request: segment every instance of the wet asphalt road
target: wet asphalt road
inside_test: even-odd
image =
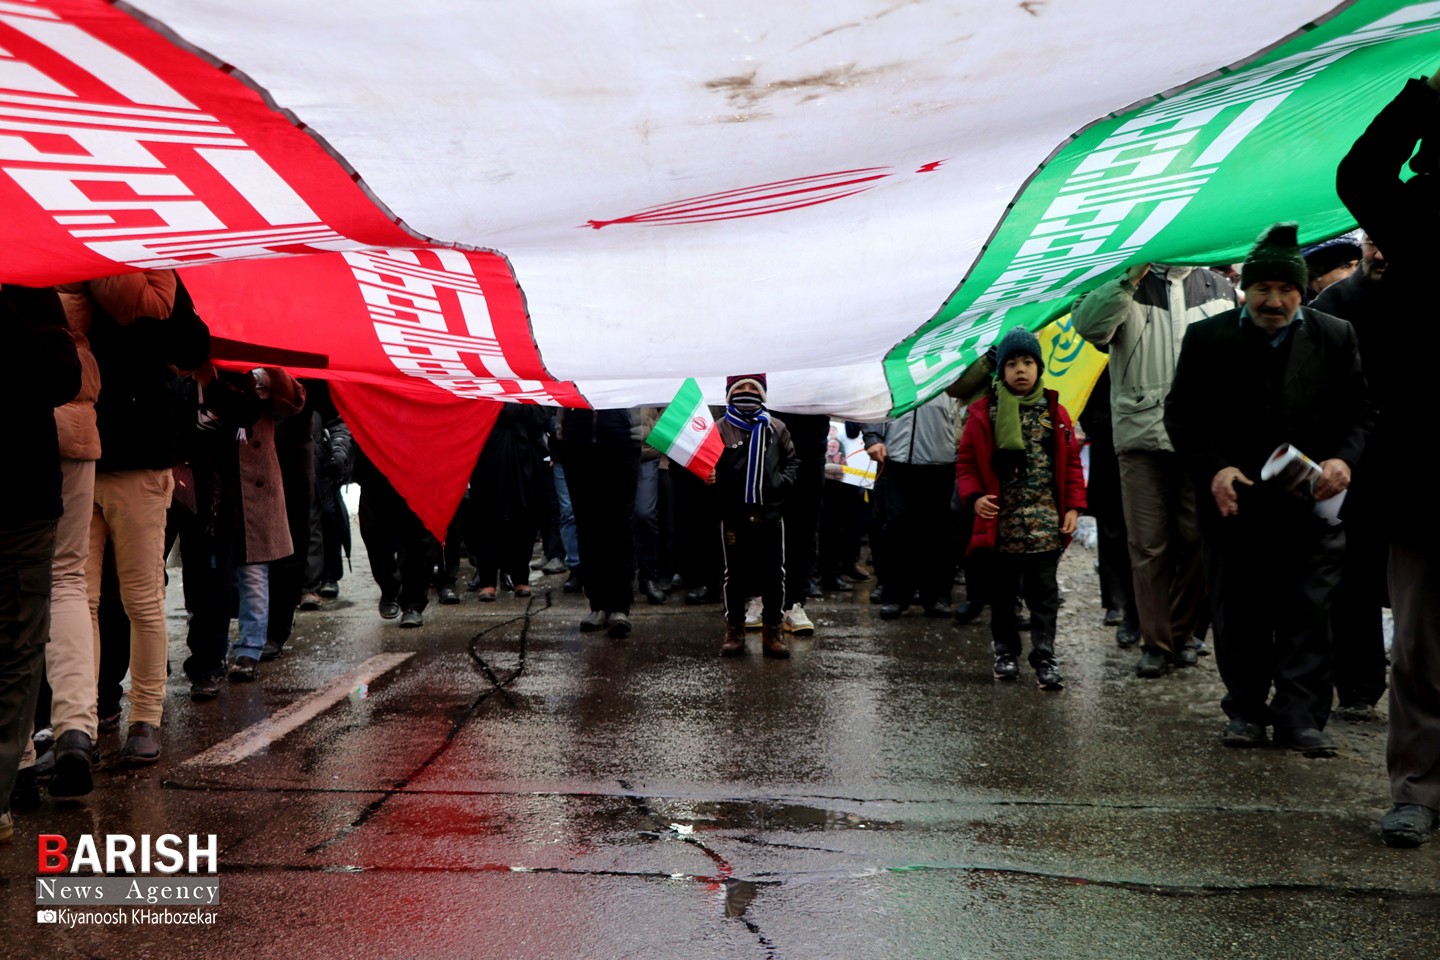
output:
[[[1383,848],[1376,821],[1388,806],[1383,724],[1331,724],[1343,748],[1335,760],[1312,760],[1274,749],[1234,752],[1220,747],[1219,683],[1213,662],[1143,683],[1101,622],[1091,552],[1076,545],[1065,558],[1059,651],[1069,685],[1059,694],[991,680],[986,621],[964,627],[917,616],[882,624],[864,586],[809,604],[817,635],[793,642],[794,659],[719,658],[719,607],[636,607],[634,635],[623,642],[577,631],[585,601],[560,594],[558,575],[538,580],[540,598],[429,608],[422,630],[380,621],[362,555],[326,610],[301,614],[294,641],[257,684],[224,686],[218,702],[192,706],[177,668],[184,656],[179,584],[171,586],[172,677],[162,762],[145,770],[102,769],[91,797],[19,812],[14,842],[0,847],[0,958],[380,958],[523,957],[1425,958],[1440,954],[1440,843],[1411,852]],[[222,892],[214,926],[62,927],[33,922],[36,833],[218,833]],[[262,728],[316,689],[384,654],[410,655],[274,742],[238,759],[230,738]]]

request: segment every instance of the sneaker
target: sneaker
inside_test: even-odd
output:
[[[338,597],[339,591],[338,583],[335,581],[322,581],[319,585],[317,591],[318,595],[324,599],[334,599]]]
[[[88,794],[93,790],[92,767],[94,745],[88,734],[79,730],[68,730],[58,738],[54,749],[55,759],[55,773],[49,788],[50,796],[60,798],[76,797]]]
[[[551,558],[546,560],[540,568],[541,572],[548,575],[554,575],[567,572],[567,569],[562,558]]]
[[[629,636],[631,631],[631,622],[627,612],[617,612],[610,614],[608,628],[608,635],[614,639],[623,639]]]
[[[1403,848],[1417,847],[1425,842],[1440,825],[1440,811],[1420,804],[1395,804],[1382,819],[1381,824],[1383,841],[1387,846]]]
[[[13,817],[10,811],[0,812],[0,842],[6,842],[11,840],[13,836]]]
[[[248,656],[239,656],[229,670],[228,679],[232,682],[253,682],[258,680],[258,662],[255,658]]]
[[[119,755],[119,762],[124,765],[143,765],[153,763],[159,759],[161,752],[161,747],[156,726],[146,722],[136,722],[129,725],[127,740]]]
[[[438,602],[442,605],[455,605],[460,603],[460,599],[454,587],[446,585],[437,589]]]
[[[883,620],[895,620],[900,618],[904,611],[904,609],[901,605],[893,603],[886,603],[881,605],[879,612],[879,617]]]
[[[533,588],[528,584],[519,584],[514,589],[513,596],[518,599],[527,599],[533,596]]]
[[[999,654],[994,657],[993,675],[996,680],[1014,680],[1018,674],[1018,662],[1015,656],[1008,654]]]
[[[762,652],[765,657],[777,659],[786,659],[791,656],[780,625],[764,625],[762,629]]]
[[[1137,677],[1150,679],[1159,678],[1166,673],[1170,665],[1170,656],[1164,651],[1146,647],[1136,667]]]
[[[218,677],[208,676],[192,680],[189,696],[193,702],[208,702],[217,698],[219,692]],[[132,724],[132,731],[136,724]]]
[[[1054,660],[1046,660],[1035,666],[1038,686],[1043,690],[1056,691],[1063,689],[1063,678]]]
[[[795,604],[784,612],[783,628],[787,632],[799,636],[809,636],[814,634],[814,624],[808,617],[802,605]]]
[[[1193,645],[1187,644],[1177,650],[1174,657],[1174,665],[1178,667],[1195,667],[1198,663],[1198,654]]]
[[[378,608],[379,615],[384,619],[389,620],[395,619],[400,616],[401,611],[398,602],[391,600],[382,599],[379,603]]]
[[[321,594],[313,591],[305,591],[301,596],[298,605],[298,609],[305,611],[315,611],[320,609],[322,604]]]
[[[1195,638],[1192,645],[1199,657],[1207,656],[1211,655],[1211,650],[1204,638]]]
[[[277,659],[283,654],[283,645],[277,643],[273,641],[267,641],[263,647],[261,653],[260,660],[264,662],[272,661]]]
[[[746,630],[757,630],[762,628],[763,599],[758,597],[752,597],[747,601],[744,626]]]
[[[953,616],[953,612],[950,606],[942,601],[935,601],[923,605],[923,614],[925,618],[940,619],[949,619]]]
[[[583,632],[592,632],[605,629],[609,622],[610,616],[608,612],[601,610],[591,610],[580,622],[579,629]]]
[[[493,586],[486,586],[478,589],[478,600],[482,602],[494,602],[497,598],[497,589]]]
[[[869,593],[868,597],[870,604],[883,604],[883,587],[877,584]]]
[[[1118,626],[1124,621],[1124,611],[1118,608],[1112,608],[1106,610],[1103,620],[1104,626]]]
[[[1227,724],[1221,735],[1221,741],[1224,746],[1238,748],[1246,748],[1263,746],[1266,742],[1265,729],[1264,725],[1241,719],[1231,719]]]
[[[402,614],[399,625],[402,628],[418,628],[424,626],[424,619],[422,611],[415,609],[407,609]]]

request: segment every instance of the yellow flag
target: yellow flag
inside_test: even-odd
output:
[[[1108,356],[1084,340],[1074,329],[1070,315],[1065,314],[1036,333],[1045,357],[1045,385],[1058,392],[1060,402],[1075,420],[1079,418],[1108,360]]]

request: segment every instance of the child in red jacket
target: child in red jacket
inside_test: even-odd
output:
[[[1057,572],[1059,558],[1077,528],[1079,512],[1086,507],[1083,471],[1071,418],[1054,391],[1043,389],[1041,347],[1034,334],[1017,327],[1005,335],[997,350],[997,378],[993,394],[971,405],[959,446],[956,483],[961,500],[974,509],[977,524],[968,551],[993,550],[992,638],[996,679],[1015,679],[1021,645],[1013,600],[1022,585],[1031,617],[1031,663],[1041,689],[1062,690],[1064,682],[1056,663],[1054,645],[1059,598]]]

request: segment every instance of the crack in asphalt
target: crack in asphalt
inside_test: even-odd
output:
[[[725,913],[727,918],[738,919],[755,938],[768,960],[774,960],[781,956],[775,944],[754,921],[744,915],[749,905],[754,898],[759,881],[736,880],[733,867],[726,858],[693,835],[684,833],[650,807],[647,797],[634,792],[634,787],[624,779],[617,783],[625,791],[623,795],[635,810],[658,828],[652,832],[642,831],[641,836],[669,837],[691,845],[716,864],[720,874],[715,877],[691,877],[694,881],[723,886],[726,892]]]
[[[540,597],[532,596],[522,615],[486,627],[472,637],[467,649],[477,669],[492,684],[492,689],[480,693],[454,720],[445,738],[418,766],[364,808],[356,818],[329,838],[306,849],[306,854],[316,854],[350,836],[376,815],[394,795],[409,792],[404,789],[449,750],[460,732],[469,722],[492,693],[497,693],[512,707],[514,703],[506,688],[523,674],[527,660],[527,639],[533,615],[553,607],[552,594],[548,589],[543,596],[543,606],[536,612],[535,606]],[[503,680],[477,651],[477,644],[486,635],[516,623],[522,623],[518,639],[518,664]]]
[[[823,801],[864,805],[925,806],[952,806],[957,808],[1030,807],[1084,809],[1172,814],[1200,813],[1221,814],[1268,814],[1324,816],[1350,815],[1354,811],[1261,805],[1174,805],[1021,799],[967,800],[948,798],[862,798],[832,795],[784,796],[717,796],[690,794],[645,794],[646,799],[715,803],[756,804],[803,806]],[[207,781],[203,779],[165,779],[161,784],[168,789],[263,794],[401,794],[413,796],[589,798],[633,799],[637,794],[601,790],[551,791],[442,788],[411,788],[404,782],[392,786],[344,787],[297,785],[254,785]],[[466,707],[466,719],[476,702]]]
[[[736,880],[733,876],[557,867],[531,867],[492,863],[469,866],[428,866],[415,864],[371,866],[324,864],[275,864],[227,862],[222,874],[318,873],[407,875],[504,873],[618,878],[725,885],[747,884],[759,887],[778,887],[791,880],[836,877],[848,880],[877,878],[915,872],[945,872],[1016,877],[1074,885],[1101,887],[1151,895],[1188,897],[1313,894],[1362,899],[1382,898],[1417,903],[1440,903],[1440,892],[1407,891],[1389,887],[1333,886],[1311,883],[1205,884],[1164,884],[1090,877],[1038,869],[992,864],[922,864],[877,867],[865,872],[848,869],[756,873],[752,879]],[[762,945],[775,950],[767,938]]]

